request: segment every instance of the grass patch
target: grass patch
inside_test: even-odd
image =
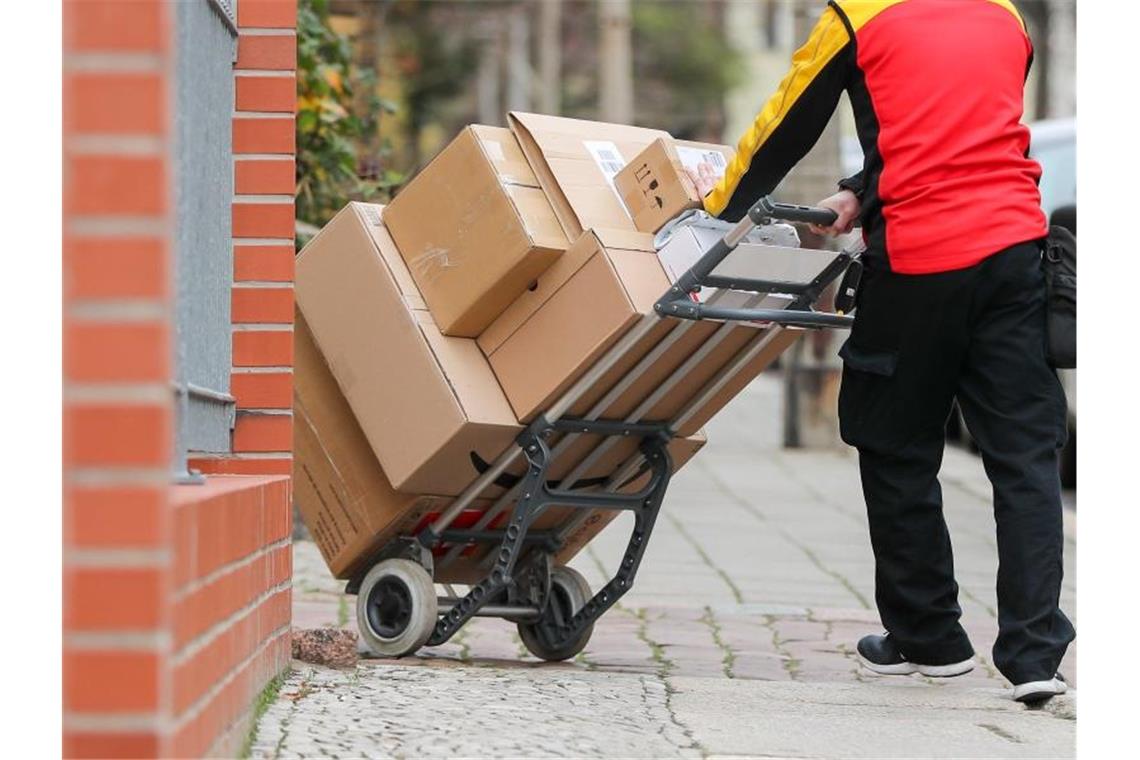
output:
[[[270,706],[277,700],[281,688],[289,673],[288,669],[269,681],[254,700],[252,707],[251,724],[250,729],[242,746],[239,758],[247,758],[251,756],[252,748],[256,740],[260,721]]]
[[[714,615],[711,607],[706,605],[704,614],[700,620],[709,627],[714,642],[723,653],[722,662],[722,670],[727,678],[734,678],[733,666],[736,660],[735,650],[723,640],[721,628]]]
[[[800,667],[801,661],[793,656],[786,648],[775,626],[776,618],[770,614],[763,616],[764,626],[768,628],[772,633],[771,640],[782,660],[782,666],[792,680],[799,680]]]
[[[635,635],[650,649],[652,661],[657,665],[658,675],[664,680],[671,672],[675,666],[667,656],[663,645],[651,638],[648,633],[648,626],[649,622],[647,610],[643,608],[639,608],[631,613],[639,622],[638,629]]]

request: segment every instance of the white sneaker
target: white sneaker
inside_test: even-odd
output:
[[[938,677],[942,678],[958,676],[970,672],[974,667],[974,657],[956,663],[937,665],[927,665],[908,661],[898,650],[889,634],[871,635],[862,637],[857,644],[857,652],[862,665],[873,672],[883,675],[906,675],[917,673],[930,677]]]
[[[1013,692],[1013,699],[1019,702],[1031,704],[1040,703],[1060,694],[1064,694],[1067,690],[1067,685],[1062,675],[1058,673],[1051,679],[1024,683],[1015,685]]]

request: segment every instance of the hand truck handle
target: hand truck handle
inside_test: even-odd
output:
[[[766,195],[755,203],[744,217],[719,240],[715,242],[696,263],[679,277],[670,290],[657,303],[655,307],[660,314],[672,300],[699,289],[717,266],[755,229],[776,219],[791,221],[801,221],[829,225],[837,219],[837,213],[831,210],[776,202]]]
[[[838,214],[830,209],[777,202],[766,196],[762,198],[749,210],[748,215],[754,224],[761,225],[772,220],[807,223],[825,227],[830,226],[838,220]]]

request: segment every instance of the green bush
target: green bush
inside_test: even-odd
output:
[[[394,105],[376,96],[375,74],[353,65],[351,41],[333,30],[329,24],[328,0],[301,0],[298,9],[297,113],[296,118],[296,196],[297,242],[298,249],[349,200],[387,200],[390,189],[402,183],[403,175],[385,168],[378,177],[360,177],[358,149],[361,137],[374,133],[380,112],[393,112]]]

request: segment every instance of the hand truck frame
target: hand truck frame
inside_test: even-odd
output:
[[[850,328],[852,317],[813,310],[817,298],[858,256],[842,251],[810,281],[793,283],[719,276],[712,272],[754,229],[777,220],[831,225],[836,215],[830,210],[776,203],[765,197],[698,259],[633,327],[518,437],[445,511],[416,535],[391,540],[346,587],[346,593],[357,595],[358,627],[367,646],[381,656],[405,656],[425,645],[443,645],[474,616],[502,617],[516,623],[527,650],[540,658],[553,661],[573,657],[585,647],[596,621],[632,587],[674,469],[667,445],[681,427],[786,328]],[[594,594],[580,573],[552,561],[557,549],[597,510],[629,511],[634,515],[634,525],[617,573]],[[734,321],[768,323],[668,421],[647,421],[641,418],[724,338]],[[624,420],[600,419],[600,415],[699,319],[725,322]],[[472,545],[490,545],[488,573],[463,595],[436,596],[433,576]],[[580,418],[567,412],[665,319],[677,323]],[[471,528],[452,528],[456,518],[521,457],[527,463],[526,476],[499,496]],[[599,490],[574,489],[591,466],[620,439],[639,438],[638,452],[620,465]],[[594,449],[554,486],[546,479],[551,463],[581,434],[600,437]],[[727,291],[751,292],[750,304],[773,292],[792,296],[790,304],[782,309],[717,306],[717,296]],[[572,509],[573,517],[553,530],[533,530],[532,525],[543,512],[554,505]],[[704,286],[717,290],[705,304],[689,297]],[[631,493],[626,488],[648,472],[648,482]],[[509,519],[501,529],[490,526],[509,510]],[[431,551],[443,545],[451,545],[439,558]]]

